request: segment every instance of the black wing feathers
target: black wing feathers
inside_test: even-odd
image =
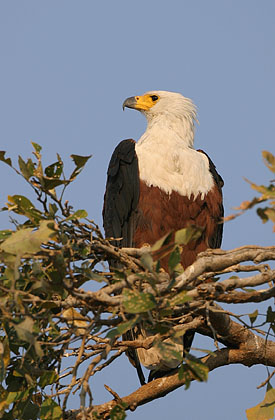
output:
[[[204,154],[208,157],[209,163],[209,168],[214,180],[219,188],[221,191],[221,189],[224,185],[224,182],[221,176],[219,175],[213,162],[208,155],[204,152]]]
[[[223,224],[224,210],[222,200],[222,187],[224,186],[224,182],[222,178],[217,171],[215,166],[213,162],[207,154],[203,150],[199,149],[198,151],[206,155],[209,161],[209,169],[211,173],[215,183],[220,193],[221,197],[220,208],[220,212],[219,216],[220,220],[217,220],[217,225],[215,233],[212,238],[210,238],[209,244],[212,249],[220,248],[221,247],[223,231]]]
[[[116,246],[123,247],[132,247],[133,237],[136,224],[137,213],[137,209],[139,198],[139,177],[138,162],[135,150],[135,144],[134,140],[128,139],[119,143],[114,151],[108,168],[106,190],[104,198],[103,217],[103,223],[106,237],[122,238],[122,240],[116,241],[112,241]],[[141,385],[145,385],[145,380],[139,360],[135,349],[129,349],[126,353],[130,360],[137,370]],[[123,335],[123,340],[131,340],[135,339],[133,335],[133,329]],[[110,261],[110,265],[116,265]]]
[[[128,247],[132,246],[134,227],[136,219],[136,213],[139,197],[139,180],[138,163],[135,148],[135,144],[134,140],[129,139],[121,141],[114,151],[108,168],[106,190],[104,200],[103,217],[103,221],[106,237],[123,238],[119,241],[114,241],[115,245],[122,247]]]
[[[216,234],[212,239],[210,243],[211,248],[215,249],[221,247],[223,232],[223,225],[224,209],[223,204],[221,198],[220,209],[220,216],[219,214],[220,219],[217,223],[216,230]],[[207,156],[209,160],[209,165],[210,171],[222,197],[222,187],[224,186],[224,182],[222,178],[218,173],[214,164],[211,159]]]

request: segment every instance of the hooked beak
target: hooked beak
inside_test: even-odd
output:
[[[137,104],[137,101],[135,96],[134,96],[127,98],[123,103],[123,112],[125,109],[125,107],[131,108],[135,109]]]

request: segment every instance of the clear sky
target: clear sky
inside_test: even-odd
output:
[[[53,162],[58,151],[71,169],[70,154],[94,154],[85,170],[68,190],[66,197],[76,209],[85,208],[91,218],[101,225],[101,211],[108,163],[113,149],[120,140],[131,137],[137,140],[145,129],[145,118],[137,112],[131,110],[121,111],[124,98],[155,89],[177,91],[192,99],[198,107],[200,124],[197,128],[195,146],[204,149],[211,157],[225,182],[224,197],[226,215],[230,214],[233,207],[255,195],[242,177],[261,183],[270,181],[270,174],[261,161],[261,150],[274,152],[275,112],[275,0],[176,0],[102,1],[82,0],[1,0],[0,5],[0,125],[1,148],[16,161],[18,154],[26,159],[32,153],[31,140],[43,146],[45,165]],[[233,420],[244,420],[244,410],[263,399],[263,391],[257,391],[256,387],[265,377],[265,367],[246,368],[232,365],[211,373],[208,384],[192,384],[190,390],[179,389],[165,398],[153,402],[128,415],[129,419],[155,419],[180,418],[188,420]],[[252,212],[225,226],[223,248],[227,249],[246,244],[272,245],[274,241],[270,223],[263,225],[256,214]],[[123,397],[138,385],[134,370],[125,359],[91,382],[96,404],[110,398],[102,387],[105,382]],[[7,195],[23,194],[33,197],[29,187],[1,162],[0,173],[2,181],[1,206],[6,202]],[[9,227],[8,214],[0,214],[0,230]],[[209,347],[210,343],[197,338],[194,346]],[[71,404],[75,407],[80,403],[78,399]],[[252,304],[246,311],[253,312]],[[173,407],[173,415],[168,413]]]

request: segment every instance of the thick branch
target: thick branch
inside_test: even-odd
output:
[[[244,246],[230,251],[216,250],[209,250],[203,253],[199,254],[199,258],[190,266],[177,278],[177,282],[175,288],[179,290],[183,289],[186,285],[205,273],[209,272],[218,272],[245,261],[252,261],[256,263],[275,259],[275,246],[271,247]]]
[[[242,364],[246,366],[251,366],[257,364],[262,364],[271,366],[275,366],[275,343],[270,342],[258,337],[250,332],[251,336],[247,343],[245,343],[238,349],[230,349],[224,348],[200,359],[208,368],[211,371],[220,367],[232,364]],[[185,379],[179,379],[178,372],[168,376],[157,379],[141,387],[126,397],[121,398],[121,402],[125,404],[127,409],[134,410],[139,406],[147,403],[151,401],[164,396],[185,384]],[[112,408],[117,404],[117,401],[113,400],[106,403],[94,407],[84,414],[79,410],[68,413],[67,419],[81,420],[85,418],[87,420],[92,420],[92,411],[102,416],[103,419],[108,419]]]
[[[250,330],[231,320],[229,316],[222,312],[218,307],[209,309],[209,317],[212,327],[215,331],[219,340],[237,348],[224,348],[200,359],[208,368],[211,371],[222,366],[239,363],[248,366],[261,364],[275,367],[275,343],[264,339],[256,335]],[[126,397],[121,398],[121,402],[125,403],[127,409],[133,410],[137,407],[153,400],[164,396],[185,384],[185,379],[179,379],[178,371],[173,374],[153,381],[141,387]],[[69,419],[81,420],[85,418],[87,420],[92,419],[92,411],[97,412],[104,419],[108,419],[111,410],[118,402],[113,400],[106,403],[96,406],[84,415],[82,411],[75,411],[68,416]],[[206,331],[207,327],[206,325],[203,330]],[[191,377],[191,380],[196,379]]]
[[[275,259],[275,247],[266,247],[246,246],[229,251],[215,250],[210,250],[200,254],[198,259],[179,276],[177,278],[173,290],[180,291],[190,284],[200,276],[204,276],[208,273],[214,274],[215,272],[219,273],[224,270],[227,272],[233,271],[237,264],[240,271],[239,263],[246,261],[253,261],[257,263],[271,259]],[[194,299],[207,295],[208,299],[217,299],[221,301],[230,301],[227,295],[217,298],[227,290],[240,287],[255,286],[273,281],[275,278],[275,271],[266,267],[266,271],[262,271],[264,267],[260,266],[261,273],[247,278],[227,279],[214,284],[202,284],[187,293]],[[109,307],[119,307],[122,301],[121,297],[119,294],[124,287],[128,287],[141,279],[136,274],[132,274],[125,280],[119,281],[103,288],[96,292],[85,292],[74,289],[74,295],[84,300],[90,304],[103,304]],[[127,256],[127,253],[119,250],[111,245],[105,246],[109,249],[109,253],[127,260],[127,267],[138,268],[134,262],[132,267],[130,263],[131,258]],[[160,273],[158,277],[153,279],[157,282],[156,287],[160,294],[166,287],[167,277],[167,273]],[[130,249],[128,252],[132,254],[141,250]],[[260,269],[255,265],[255,272]],[[146,275],[150,276],[153,274],[149,273]],[[145,249],[142,249],[143,254]]]
[[[216,299],[216,301],[227,303],[235,303],[262,302],[267,300],[273,297],[275,297],[275,287],[266,290],[262,290],[249,292],[239,292],[235,291],[231,293],[220,294]]]
[[[117,307],[118,315],[123,307],[121,291],[124,287],[131,288],[141,291],[153,293],[158,307],[165,308],[167,298],[183,290],[185,294],[193,299],[187,304],[180,304],[174,307],[169,320],[175,324],[175,316],[188,312],[193,319],[191,323],[175,326],[170,329],[169,333],[178,328],[188,330],[192,323],[192,329],[209,336],[225,345],[226,349],[217,350],[214,355],[205,356],[200,360],[211,370],[230,364],[239,363],[248,366],[256,364],[264,364],[275,367],[275,344],[260,337],[251,330],[245,326],[232,321],[230,317],[221,309],[212,303],[216,301],[231,303],[266,300],[275,295],[275,287],[269,287],[275,279],[275,270],[270,269],[269,265],[260,263],[269,260],[275,260],[275,247],[266,247],[246,246],[229,251],[217,250],[210,250],[200,254],[197,260],[180,275],[175,280],[172,289],[168,287],[170,279],[167,273],[157,273],[145,271],[137,273],[133,272],[128,274],[124,279],[110,284],[95,292],[86,292],[74,290],[75,295],[89,305],[105,305],[105,310],[109,309],[113,312]],[[150,382],[119,401],[125,403],[127,408],[133,410],[138,406],[163,396],[185,384],[184,379],[180,380],[177,372],[169,376]],[[150,348],[155,338],[150,336],[142,340],[138,338],[129,342],[125,341],[116,343],[122,352],[130,348]],[[117,399],[86,410],[85,419],[92,419],[92,409],[105,419],[109,418],[111,409],[118,403]],[[240,271],[257,273],[244,278],[236,277],[218,281],[212,278],[218,273],[220,274]],[[92,363],[87,371],[84,379],[87,387],[89,377],[92,373],[101,356],[99,354]],[[121,251],[127,259],[140,256],[140,251],[133,249],[125,249]],[[257,286],[268,283],[269,288],[263,290],[247,291],[238,291],[234,289]],[[83,418],[83,411],[75,411],[66,417],[79,420]],[[253,261],[250,265],[240,265],[249,261]],[[114,249],[109,255],[118,252]],[[127,267],[131,266],[128,260]]]

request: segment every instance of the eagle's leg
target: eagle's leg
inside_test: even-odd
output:
[[[189,330],[184,334],[183,339],[183,356],[190,351],[191,347],[194,337],[195,333],[193,330]],[[173,368],[175,369],[165,370],[151,370],[149,375],[148,378],[148,382],[151,382],[152,380],[166,376],[176,372],[178,368]]]

